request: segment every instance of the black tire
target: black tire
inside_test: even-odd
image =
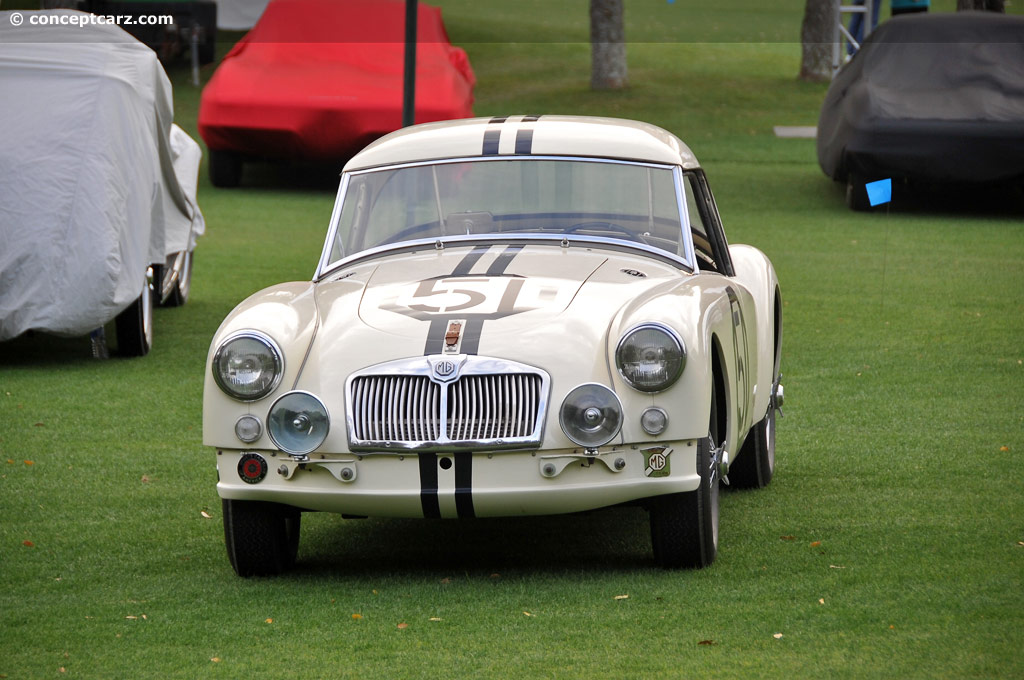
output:
[[[864,178],[856,173],[848,172],[846,191],[846,204],[851,210],[861,212],[870,210],[871,206],[866,187],[866,182]]]
[[[194,254],[193,251],[181,251],[168,257],[166,265],[157,265],[153,266],[156,299],[161,307],[176,307],[184,305],[188,300],[190,292]]]
[[[697,442],[697,468],[701,478],[698,488],[693,491],[656,497],[648,501],[651,535],[655,561],[665,569],[690,568],[704,568],[713,563],[717,555],[719,531],[720,450],[717,443],[719,441],[716,392],[713,387],[711,398],[711,411],[708,436]]]
[[[775,466],[775,429],[777,412],[773,404],[770,404],[765,417],[751,428],[738,457],[730,467],[728,475],[730,486],[740,489],[751,489],[762,488],[768,485],[773,477]]]
[[[696,491],[666,495],[651,499],[648,504],[652,542],[656,562],[665,569],[689,568],[704,568],[713,563],[717,555],[719,514],[718,502],[719,490],[719,473],[712,469],[713,445],[711,438],[707,437],[698,441],[697,462],[701,477],[700,485]]]
[[[222,188],[233,188],[239,186],[242,175],[243,164],[239,155],[233,152],[225,151],[211,150],[209,160],[209,174],[211,182],[214,186]]]
[[[123,356],[138,357],[145,356],[151,350],[153,334],[153,300],[152,285],[148,273],[145,284],[141,295],[115,318],[115,327],[119,354]]]
[[[296,562],[301,526],[301,512],[293,507],[269,502],[222,499],[225,539],[229,560],[237,575],[243,577],[278,575],[291,569]]]

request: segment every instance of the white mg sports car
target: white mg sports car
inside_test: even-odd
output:
[[[512,116],[419,125],[382,137],[346,165],[322,255],[312,281],[286,283],[258,292],[232,311],[213,338],[207,365],[204,401],[204,443],[216,449],[229,561],[240,576],[278,574],[295,564],[302,511],[329,511],[349,517],[460,518],[568,513],[638,503],[649,511],[654,558],[663,567],[705,567],[717,557],[720,485],[762,488],[773,476],[776,413],[784,400],[780,377],[781,301],[777,277],[766,255],[751,246],[727,244],[715,203],[700,165],[685,144],[661,128],[633,121],[563,116]]]

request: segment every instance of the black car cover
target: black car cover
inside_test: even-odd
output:
[[[835,180],[872,180],[890,177],[933,182],[992,182],[1024,179],[1024,17],[985,12],[904,15],[887,21],[871,34],[851,61],[839,71],[828,90],[820,114],[817,133],[818,160],[824,172]]]

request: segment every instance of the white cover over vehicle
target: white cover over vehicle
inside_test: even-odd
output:
[[[568,513],[636,502],[649,510],[655,560],[664,567],[704,567],[718,554],[718,485],[763,488],[773,477],[775,412],[780,405],[781,296],[769,258],[752,246],[727,244],[713,196],[696,158],[679,138],[655,126],[624,120],[546,115],[463,120],[414,126],[377,140],[347,163],[319,267],[312,281],[280,284],[248,297],[227,317],[211,342],[204,393],[204,443],[215,448],[229,559],[239,575],[278,573],[294,564],[302,510],[329,511],[351,516],[454,518]]]
[[[148,292],[147,268],[165,264],[177,253],[190,253],[205,225],[195,197],[201,151],[199,145],[173,122],[172,87],[154,52],[117,26],[88,23],[87,14],[69,10],[0,12],[0,188],[0,341],[34,330],[67,336],[84,335],[110,321]]]

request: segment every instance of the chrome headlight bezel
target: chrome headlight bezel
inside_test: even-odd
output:
[[[312,393],[301,390],[295,390],[282,395],[272,404],[267,419],[267,432],[271,440],[277,448],[292,456],[302,457],[314,451],[324,443],[330,431],[330,414],[322,400]],[[298,431],[298,420],[304,416],[311,433],[316,427],[316,433],[309,439],[303,442],[301,446],[296,446],[293,441],[285,441],[284,437],[292,432],[283,432],[282,428],[291,427]],[[305,401],[308,406],[287,412],[286,401],[293,401],[297,399]]]
[[[246,330],[231,334],[220,343],[211,362],[211,369],[215,383],[228,396],[241,402],[254,402],[264,398],[276,390],[282,380],[284,372],[284,357],[280,348],[274,340],[267,335],[258,331]],[[255,341],[261,344],[268,350],[272,364],[273,374],[268,382],[264,382],[262,386],[254,392],[244,392],[233,389],[223,374],[222,361],[226,359],[230,346],[239,340],[248,340]]]
[[[645,322],[632,327],[621,337],[615,351],[615,361],[619,374],[630,387],[644,393],[655,393],[662,392],[670,388],[681,376],[686,364],[686,350],[684,342],[677,332],[663,324],[655,322]],[[637,333],[652,331],[659,333],[669,341],[665,345],[665,349],[676,352],[677,356],[674,360],[670,361],[666,373],[666,377],[657,382],[650,381],[646,382],[639,380],[636,372],[630,370],[630,366],[633,362],[628,361],[624,355],[629,349],[629,342],[636,337]],[[672,363],[679,364],[674,367]]]
[[[596,448],[607,444],[619,434],[624,420],[624,414],[622,404],[615,392],[606,386],[598,383],[585,383],[575,387],[566,394],[559,409],[559,423],[564,434],[577,445],[587,448]],[[580,422],[580,418],[586,419],[586,413],[592,409],[598,410],[601,420],[590,424]]]

